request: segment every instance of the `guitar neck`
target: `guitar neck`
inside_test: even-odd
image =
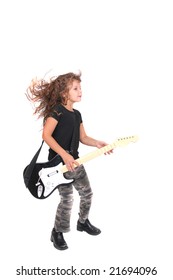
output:
[[[120,138],[116,140],[116,141],[111,144],[109,144],[99,149],[97,149],[75,160],[80,164],[78,165],[80,165],[85,163],[107,152],[108,152],[116,147],[121,146],[127,145],[128,143],[132,142],[136,142],[137,138],[136,136],[129,136],[131,137]],[[68,170],[66,166],[67,165],[63,165],[60,171],[63,173],[67,172]]]

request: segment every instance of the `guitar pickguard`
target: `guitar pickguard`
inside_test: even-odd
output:
[[[47,197],[54,191],[54,189],[58,187],[60,185],[73,183],[72,182],[75,180],[71,179],[66,179],[62,173],[60,171],[59,173],[59,168],[62,164],[61,162],[58,166],[43,168],[39,171],[39,179],[41,179],[43,186],[40,184],[38,187],[41,185],[43,188],[42,193],[41,195],[46,198]],[[41,190],[41,186],[39,190],[38,191],[40,196]]]

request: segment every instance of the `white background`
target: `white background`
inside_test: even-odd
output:
[[[16,269],[22,266],[26,268],[68,268],[72,265],[78,269],[85,268],[100,268],[101,274],[98,279],[107,279],[118,276],[110,276],[110,267],[146,266],[157,267],[158,276],[142,276],[146,279],[172,279],[172,215],[173,211],[172,198],[172,160],[173,156],[172,139],[172,121],[173,117],[172,106],[173,43],[172,32],[173,21],[171,1],[138,1],[115,1],[111,0],[89,1],[69,0],[1,1],[0,8],[1,47],[0,54],[1,96],[1,241],[1,274],[4,279],[24,279],[28,276],[16,276]],[[64,236],[70,248],[63,252],[56,250],[50,242],[50,235],[59,198],[58,192],[54,192],[48,199],[40,201],[32,197],[24,185],[22,174],[24,168],[29,162],[41,143],[41,121],[34,117],[32,107],[24,94],[33,76],[42,77],[47,73],[47,77],[77,70],[82,70],[82,79],[83,99],[76,107],[82,112],[84,124],[88,135],[110,143],[119,137],[134,135],[139,135],[139,142],[115,150],[113,155],[100,157],[86,164],[86,167],[94,193],[90,219],[93,224],[101,228],[101,235],[94,237],[76,231],[79,199],[76,191],[71,223],[71,232]],[[90,152],[93,148],[80,146],[80,155]],[[119,276],[118,279],[137,279],[141,276]],[[42,279],[56,279],[61,276],[41,276]],[[47,146],[41,156],[47,160]],[[65,276],[69,279],[83,279],[76,276]],[[35,280],[39,276],[31,276]],[[90,276],[92,280],[98,276]]]

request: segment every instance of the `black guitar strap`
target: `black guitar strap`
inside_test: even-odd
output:
[[[70,154],[74,155],[73,154],[74,149],[75,150],[76,134],[75,132],[76,130],[76,115],[74,114],[75,119],[73,131],[72,140],[71,138],[70,152],[69,150]]]
[[[34,156],[29,164],[30,165],[27,165],[23,172],[23,173],[24,182],[27,188],[29,186],[29,184],[33,170],[37,160],[42,148],[44,141],[45,140],[43,140],[40,147]],[[75,125],[74,128],[72,138],[70,150],[69,152],[73,153],[75,138]]]
[[[23,174],[24,182],[27,188],[29,184],[29,183],[34,167],[39,155],[43,145],[44,141],[45,140],[43,140],[41,145],[37,152],[36,153],[28,166],[24,169]]]

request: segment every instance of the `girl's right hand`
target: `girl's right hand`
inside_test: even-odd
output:
[[[68,170],[69,171],[73,172],[75,168],[75,167],[79,166],[79,164],[73,157],[73,156],[68,153],[66,153],[63,157],[64,164],[65,164]]]

